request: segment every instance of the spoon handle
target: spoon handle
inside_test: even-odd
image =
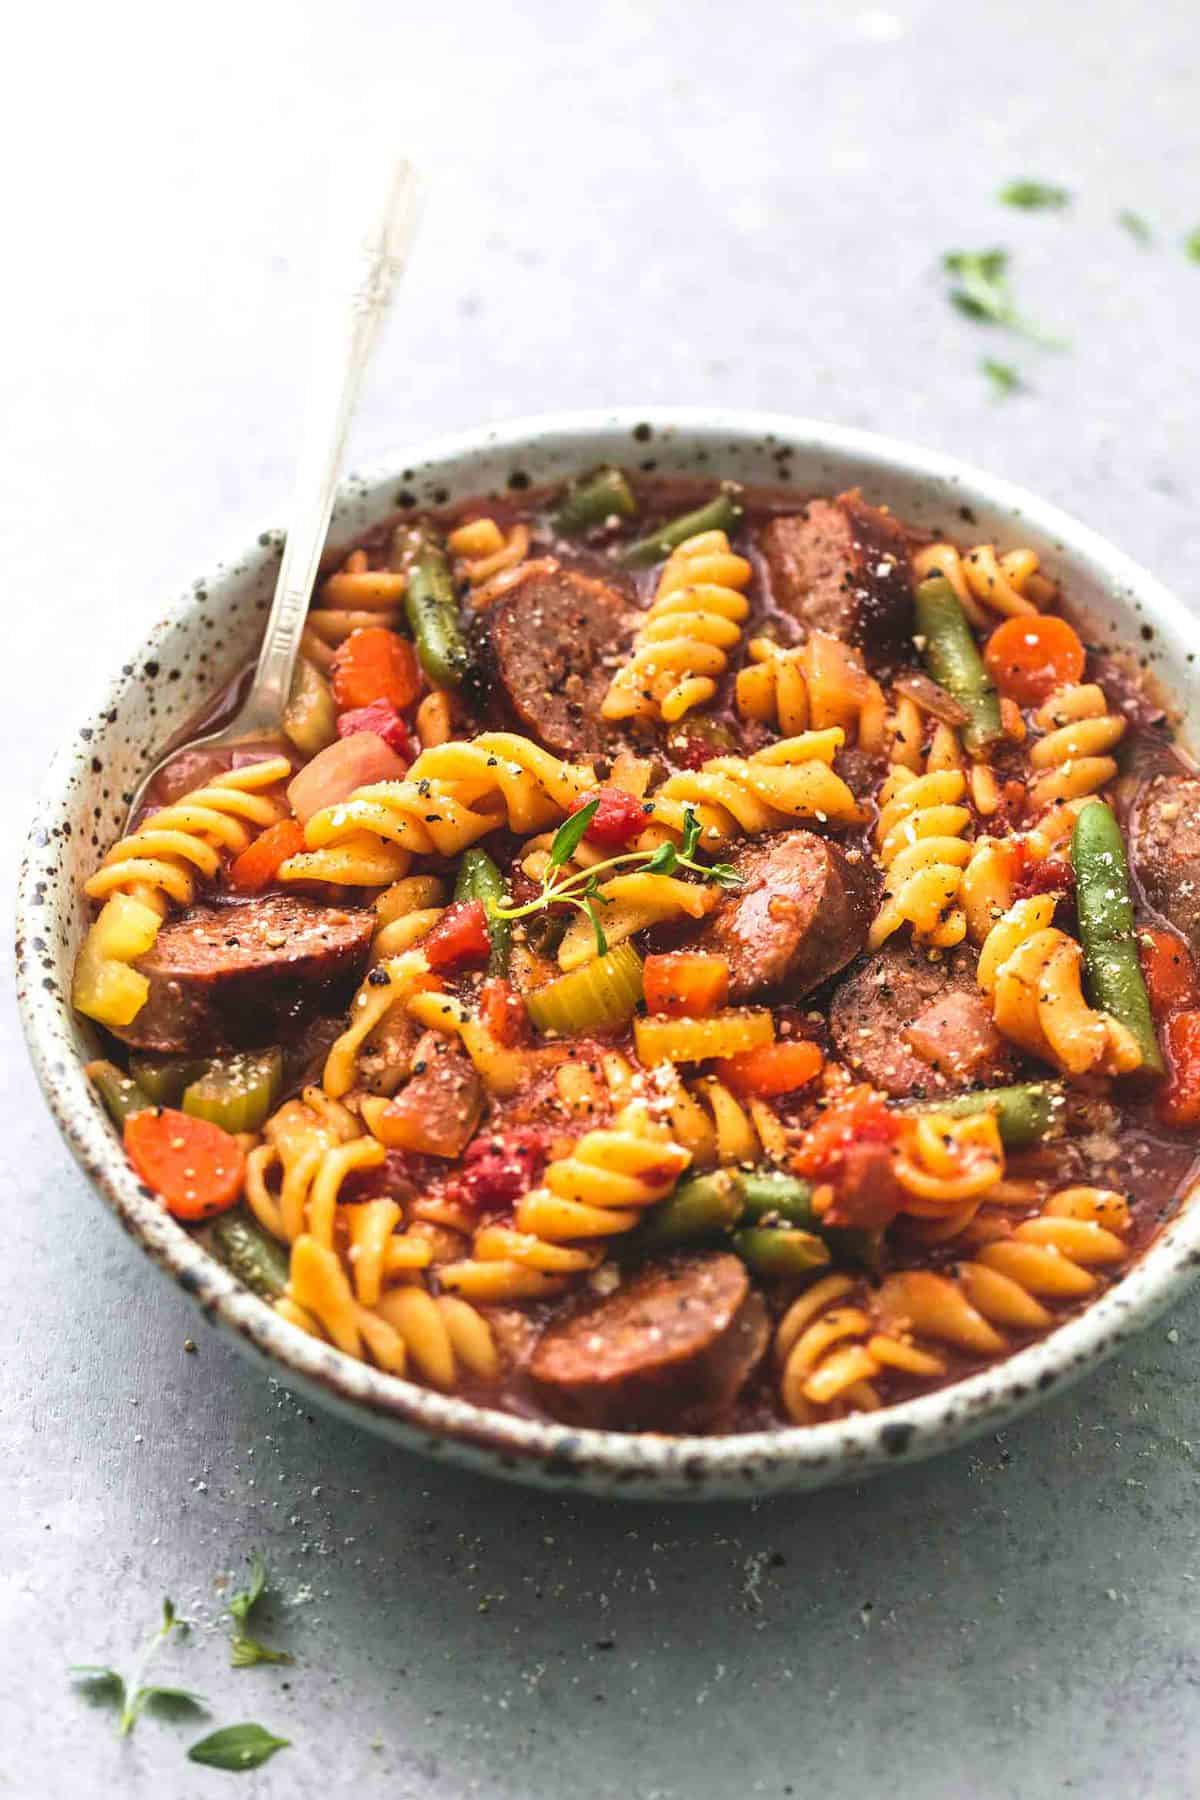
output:
[[[342,293],[332,316],[337,330],[325,346],[319,345],[303,427],[285,547],[253,683],[238,720],[243,730],[276,731],[289,694],[303,626],[329,524],[351,416],[379,329],[388,311],[396,281],[404,270],[419,216],[418,180],[412,166],[401,158],[393,169],[381,210],[361,238],[349,271],[349,291]]]

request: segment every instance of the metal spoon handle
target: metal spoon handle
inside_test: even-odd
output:
[[[337,330],[319,350],[303,426],[285,548],[252,686],[237,723],[244,733],[276,731],[288,700],[304,621],[328,528],[350,420],[378,332],[389,307],[395,284],[405,266],[419,216],[418,182],[412,166],[402,158],[391,173],[381,211],[359,240],[358,253],[350,266],[348,291],[342,290],[333,315]]]

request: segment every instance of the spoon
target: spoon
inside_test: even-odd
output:
[[[401,158],[392,171],[381,210],[361,238],[327,329],[337,329],[326,348],[319,345],[311,376],[283,556],[252,684],[236,714],[217,730],[173,746],[154,763],[135,791],[129,815],[132,822],[145,805],[147,790],[165,764],[186,751],[234,747],[280,737],[302,633],[330,518],[349,425],[369,360],[415,235],[419,209],[418,180],[411,164]]]

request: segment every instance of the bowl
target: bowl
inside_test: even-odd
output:
[[[18,892],[18,983],[23,1020],[33,1061],[57,1126],[86,1175],[131,1236],[261,1367],[306,1396],[402,1446],[523,1482],[625,1497],[748,1497],[854,1479],[952,1447],[1015,1416],[1099,1362],[1169,1305],[1191,1280],[1200,1257],[1200,1207],[1185,1204],[1126,1277],[1087,1310],[1029,1348],[966,1380],[884,1411],[807,1427],[706,1438],[578,1430],[510,1415],[437,1394],[353,1360],[291,1326],[251,1293],[165,1213],[132,1172],[81,1067],[94,1045],[68,1005],[72,964],[86,922],[80,884],[123,824],[129,795],[162,747],[255,652],[279,562],[281,533],[265,530],[250,547],[196,581],[135,652],[54,760],[38,809]],[[1194,729],[1200,719],[1200,670],[1187,653],[1196,623],[1157,581],[1092,531],[1028,492],[945,456],[863,432],[784,415],[691,408],[570,413],[528,418],[433,441],[344,482],[334,514],[330,542],[344,545],[404,504],[443,504],[478,492],[519,490],[607,460],[666,473],[723,476],[829,494],[854,484],[916,524],[979,540],[1031,545],[1065,581],[1070,596],[1115,643],[1135,643]]]

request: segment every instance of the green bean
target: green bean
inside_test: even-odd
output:
[[[620,1242],[621,1256],[636,1259],[703,1242],[725,1235],[742,1215],[741,1179],[735,1171],[719,1170],[690,1178],[680,1183],[672,1194],[651,1211],[636,1229]]]
[[[482,901],[488,916],[488,929],[491,942],[488,971],[493,976],[507,976],[511,949],[512,921],[494,916],[492,906],[503,902],[506,890],[505,880],[496,864],[487,852],[477,847],[471,847],[464,852],[459,865],[454,892],[455,901]]]
[[[456,594],[444,551],[426,528],[399,528],[393,541],[403,561],[408,580],[404,606],[421,665],[433,683],[442,688],[457,688],[463,683],[471,660],[461,624]]]
[[[1052,1082],[1035,1082],[998,1088],[972,1091],[934,1103],[925,1101],[904,1110],[924,1112],[944,1112],[953,1117],[973,1116],[991,1112],[995,1117],[1005,1149],[1023,1149],[1052,1135],[1064,1119],[1065,1097],[1060,1086]]]
[[[629,942],[623,942],[611,951],[529,993],[525,998],[526,1009],[538,1030],[564,1036],[615,1029],[628,1023],[642,997],[643,976],[641,960]]]
[[[1076,880],[1076,902],[1080,939],[1083,946],[1088,992],[1093,1004],[1126,1027],[1137,1042],[1145,1069],[1161,1075],[1165,1067],[1158,1043],[1137,948],[1128,864],[1121,831],[1111,808],[1100,802],[1085,806],[1077,818],[1070,848]]]
[[[943,576],[933,576],[919,583],[915,599],[917,636],[923,639],[922,654],[930,675],[965,708],[969,716],[962,734],[965,747],[972,753],[981,752],[1002,735],[999,697],[985,667],[960,602],[949,582]]]
[[[766,1277],[793,1278],[809,1275],[829,1265],[832,1259],[830,1248],[822,1238],[810,1232],[794,1228],[747,1227],[734,1232],[731,1241],[734,1250],[754,1273]]]
[[[777,1220],[789,1226],[813,1228],[812,1187],[809,1183],[772,1170],[743,1172],[739,1178],[745,1219],[752,1224]]]
[[[232,1134],[258,1130],[266,1120],[278,1095],[282,1077],[282,1051],[274,1047],[268,1050],[212,1060],[201,1076],[186,1087],[182,1097],[182,1110],[192,1116],[209,1120]]]
[[[552,516],[552,524],[557,535],[565,537],[578,536],[614,517],[633,518],[637,512],[637,503],[626,477],[619,468],[606,467],[569,489]]]
[[[173,1107],[178,1105],[185,1088],[205,1074],[210,1065],[207,1059],[165,1057],[134,1053],[129,1058],[130,1073],[152,1105]]]
[[[289,1260],[286,1248],[267,1235],[252,1217],[241,1208],[223,1215],[212,1224],[211,1231],[218,1256],[244,1284],[265,1300],[275,1300],[282,1296],[288,1282]]]
[[[727,490],[702,507],[665,524],[652,534],[627,545],[618,555],[616,560],[621,567],[632,568],[648,567],[663,559],[688,538],[703,532],[721,529],[727,531],[732,529],[741,515],[741,510]]]
[[[111,1119],[120,1129],[133,1113],[147,1109],[153,1104],[138,1083],[109,1060],[99,1059],[86,1065],[85,1072],[97,1091]]]

